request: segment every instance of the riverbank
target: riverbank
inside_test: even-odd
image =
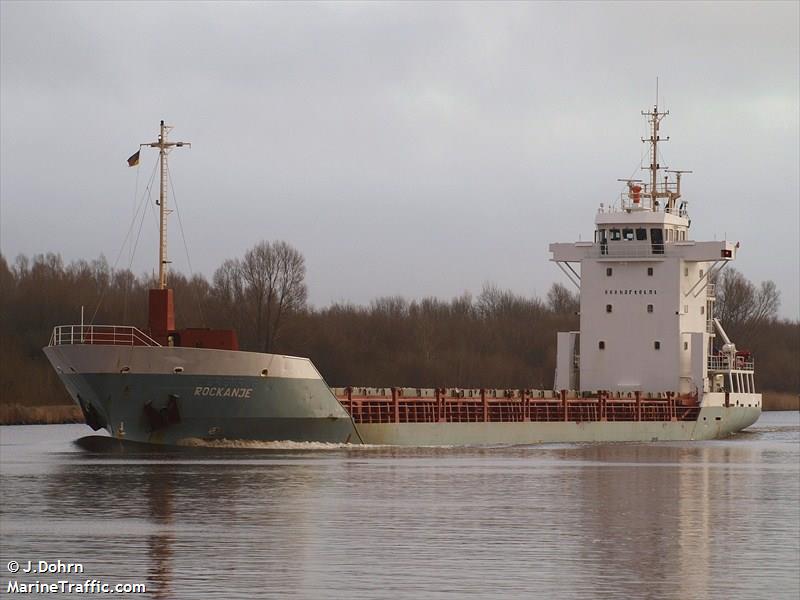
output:
[[[55,405],[29,406],[18,404],[0,404],[0,425],[18,425],[84,423],[84,418],[79,407],[75,405]]]
[[[84,419],[80,408],[75,405],[56,405],[28,406],[20,404],[0,404],[0,425],[62,424],[67,423],[83,423]],[[768,411],[800,411],[800,395],[795,394],[772,392],[763,392],[763,410]]]
[[[763,392],[763,410],[768,411],[796,411],[800,410],[800,394],[783,393],[775,392]]]

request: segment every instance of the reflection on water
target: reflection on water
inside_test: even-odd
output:
[[[71,425],[0,429],[0,521],[3,536],[1,570],[8,561],[45,558],[84,563],[86,576],[113,582],[146,582],[151,598],[226,598],[242,596],[303,598],[620,597],[681,598],[797,598],[800,593],[800,507],[800,424],[797,413],[768,413],[749,432],[727,440],[695,443],[554,445],[498,448],[357,448],[187,449],[157,453],[105,443],[90,450],[71,443],[89,430]]]

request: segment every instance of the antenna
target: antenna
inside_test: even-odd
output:
[[[676,200],[681,197],[681,191],[680,187],[681,183],[681,178],[682,174],[693,173],[693,170],[672,170],[668,169],[664,172],[668,173],[672,173],[676,175],[676,190],[674,194],[670,197],[670,207],[672,208]]]
[[[140,144],[140,148],[145,147],[159,148],[160,162],[160,192],[158,204],[160,208],[159,269],[159,289],[167,289],[167,265],[171,262],[167,260],[167,217],[172,211],[166,208],[168,180],[167,156],[173,147],[191,147],[191,143],[185,142],[167,142],[167,135],[174,127],[165,124],[164,120],[160,121],[160,133],[156,142]]]
[[[647,117],[649,122],[652,126],[650,138],[642,138],[642,142],[650,142],[652,150],[651,165],[647,168],[651,171],[650,184],[650,189],[648,194],[651,198],[651,210],[656,211],[657,197],[664,197],[668,195],[666,188],[662,193],[658,193],[657,186],[658,171],[662,168],[658,163],[657,145],[662,139],[658,134],[660,122],[663,118],[669,114],[669,111],[659,112],[657,101],[651,113],[642,111],[642,115]],[[662,141],[668,141],[670,137],[665,137]]]
[[[657,75],[656,77],[656,101],[655,103],[656,107],[658,106],[659,102],[659,79]]]

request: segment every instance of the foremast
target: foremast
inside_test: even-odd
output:
[[[167,217],[173,211],[167,208],[169,170],[167,161],[169,152],[176,147],[191,147],[191,143],[185,142],[174,142],[168,141],[168,135],[173,127],[160,120],[160,130],[157,141],[140,144],[140,148],[144,147],[159,148],[160,171],[159,212],[159,276],[158,289],[167,290],[167,274],[169,261],[167,257]]]

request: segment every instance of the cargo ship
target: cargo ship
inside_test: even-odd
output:
[[[551,259],[580,293],[580,330],[557,333],[556,371],[552,390],[388,387],[330,388],[309,358],[240,351],[234,330],[175,329],[173,291],[167,286],[167,156],[171,150],[188,144],[168,140],[170,129],[162,120],[157,141],[139,146],[159,149],[160,193],[159,286],[149,291],[148,331],[127,325],[57,325],[44,352],[89,425],[118,438],[153,444],[180,445],[200,441],[241,440],[427,446],[532,444],[550,442],[646,442],[721,438],[746,428],[759,418],[762,400],[755,388],[753,355],[737,349],[714,314],[716,276],[735,258],[740,244],[727,241],[696,241],[691,238],[688,205],[681,192],[681,177],[689,172],[667,169],[658,164],[659,128],[666,114],[656,106],[643,114],[650,125],[648,181],[624,179],[620,196],[596,210],[594,240],[550,244]]]

